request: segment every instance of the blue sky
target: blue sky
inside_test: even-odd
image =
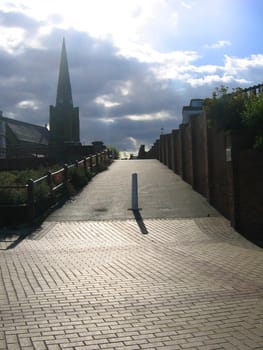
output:
[[[262,27],[263,0],[85,0],[66,1],[58,0],[0,0],[0,85],[1,89],[0,108],[5,116],[42,125],[49,123],[49,105],[55,104],[60,53],[63,37],[65,37],[69,64],[74,105],[80,108],[81,140],[86,144],[96,140],[102,140],[107,144],[113,144],[122,150],[137,151],[141,143],[149,147],[159,136],[162,127],[166,133],[178,127],[182,119],[182,107],[189,104],[190,99],[210,97],[214,89],[223,84],[230,88],[247,87],[262,83],[263,71]]]

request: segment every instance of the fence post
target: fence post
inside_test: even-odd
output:
[[[93,155],[89,156],[89,162],[90,172],[92,175],[93,163],[93,156],[91,156]]]
[[[100,172],[99,171],[99,155],[100,154],[96,153],[96,173]]]
[[[53,186],[52,173],[53,172],[49,171],[47,173],[47,182],[49,187],[50,193],[50,197],[53,204],[54,197],[53,199],[54,196],[53,195]]]
[[[27,185],[28,203],[28,218],[30,221],[34,219],[36,213],[35,206],[35,195],[34,181],[33,179],[29,179],[27,182],[28,187]]]
[[[64,185],[67,185],[69,176],[68,171],[68,165],[66,164],[65,163],[63,167],[64,169]]]
[[[88,168],[87,159],[86,156],[83,160],[84,171],[86,176],[88,176]]]

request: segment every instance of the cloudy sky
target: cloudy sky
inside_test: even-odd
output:
[[[113,144],[121,150],[137,151],[141,143],[150,146],[159,136],[162,127],[166,133],[178,127],[182,119],[182,107],[189,104],[190,98],[199,98],[210,97],[214,89],[223,84],[230,88],[247,87],[263,82],[263,59],[262,28],[263,0],[257,0],[66,0],[0,0],[0,108],[3,112],[4,116],[42,125],[48,124],[49,106],[55,104],[59,62],[63,37],[65,37],[70,73],[74,105],[80,108],[81,140],[85,145],[96,140],[102,140],[106,144]]]

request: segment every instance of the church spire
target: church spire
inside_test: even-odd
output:
[[[61,55],[59,73],[57,91],[56,103],[56,107],[73,107],[73,103],[71,87],[68,65],[66,50],[65,41],[63,37],[63,41]]]

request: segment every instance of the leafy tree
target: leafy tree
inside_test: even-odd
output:
[[[107,146],[107,148],[111,153],[112,151],[113,157],[114,159],[118,159],[120,156],[120,152],[115,146],[111,145]]]
[[[256,95],[252,95],[245,103],[244,110],[242,114],[242,118],[244,125],[251,129],[255,131],[255,140],[254,147],[257,148],[263,149],[263,92],[259,93],[261,94]]]
[[[206,111],[209,123],[209,125],[214,127],[221,128],[227,130],[241,129],[243,126],[241,114],[245,107],[245,102],[248,98],[246,94],[242,93],[242,88],[233,89],[233,93],[228,93],[228,87],[223,85],[215,90],[212,95],[212,98],[205,99],[204,103],[204,107]]]

